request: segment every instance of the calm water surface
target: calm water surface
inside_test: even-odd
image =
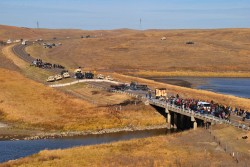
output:
[[[202,84],[196,87],[199,89],[209,90],[214,92],[218,92],[220,93],[233,95],[246,98],[250,98],[250,79],[238,78],[208,78],[206,84]]]
[[[42,150],[47,149],[58,149],[69,148],[77,146],[82,146],[99,144],[132,139],[139,138],[144,138],[154,136],[162,135],[174,132],[173,130],[161,129],[157,129],[159,130],[150,130],[130,132],[122,132],[110,134],[95,135],[91,135],[79,137],[72,137],[56,139],[35,140],[27,141],[23,140],[15,141],[0,141],[0,162],[4,162],[10,160],[12,160],[31,155],[37,153]]]
[[[190,87],[198,89],[208,90],[214,92],[225,94],[233,95],[239,97],[250,98],[250,78],[206,78],[186,77],[160,77],[156,78],[149,78],[157,81],[175,85],[187,87]]]

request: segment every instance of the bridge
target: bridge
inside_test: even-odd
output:
[[[187,109],[182,108],[178,106],[168,103],[164,102],[154,99],[150,99],[146,101],[146,102],[154,107],[166,117],[166,120],[169,127],[175,128],[183,130],[192,128],[195,129],[199,126],[204,126],[209,127],[210,125],[217,124],[226,124],[241,128],[246,130],[250,130],[250,129],[249,125],[227,120],[208,114],[203,114]]]

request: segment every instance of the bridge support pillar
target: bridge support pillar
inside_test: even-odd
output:
[[[191,116],[191,120],[193,123],[193,129],[196,130],[197,128],[197,123],[194,117],[195,116]]]
[[[177,129],[175,128],[177,128],[178,120],[177,114],[178,115],[177,113],[173,113],[173,117],[172,115],[173,119],[172,122],[173,128]]]
[[[171,115],[168,109],[166,108],[165,107],[165,112],[167,115],[166,114],[167,119],[166,120],[169,127],[171,128]]]
[[[171,115],[169,111],[167,118],[167,122],[170,129],[171,127]]]
[[[169,112],[168,108],[165,108],[165,113],[169,114]]]
[[[193,129],[196,130],[197,128],[197,122],[195,120],[193,123]]]

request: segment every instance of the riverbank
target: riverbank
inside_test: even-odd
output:
[[[243,139],[242,136],[249,136],[249,133],[243,131],[233,127],[224,125],[217,125],[213,127],[212,131],[204,130],[206,129],[191,130],[183,132],[155,137],[151,137],[142,139],[136,139],[114,143],[89,146],[85,146],[62,150],[45,150],[31,156],[1,164],[0,167],[15,166],[41,166],[45,167],[50,166],[59,166],[64,167],[68,166],[68,162],[71,162],[71,166],[202,166],[206,167],[215,166],[243,166],[249,163],[250,149],[249,139]],[[228,146],[226,151],[224,146]],[[234,151],[234,154],[233,154],[229,151]]]
[[[223,71],[216,72],[208,71],[172,71],[168,72],[160,71],[146,71],[140,70],[142,71],[136,71],[131,73],[127,73],[128,75],[139,76],[144,78],[155,77],[155,78],[158,77],[198,77],[219,78],[250,78],[250,72],[248,71]]]
[[[168,129],[170,129],[166,126],[168,125],[155,125],[151,126],[142,127],[138,126],[133,126],[121,128],[116,128],[106,129],[96,130],[78,131],[74,131],[54,132],[43,132],[36,130],[30,130],[6,128],[1,128],[0,131],[0,141],[13,140],[32,140],[49,139],[53,139],[71,137],[75,137],[91,135],[97,135],[114,133],[123,132],[145,131],[148,130]]]

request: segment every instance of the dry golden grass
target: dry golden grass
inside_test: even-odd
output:
[[[20,74],[16,72],[0,69],[0,80],[1,82],[0,87],[1,91],[0,98],[1,102],[0,107],[4,120],[17,123],[18,126],[31,127],[37,127],[48,130],[50,129],[67,130],[95,130],[109,128],[120,128],[128,126],[142,126],[163,124],[165,120],[160,114],[149,108],[142,107],[141,109],[137,109],[126,112],[115,112],[111,111],[106,108],[98,108],[86,101],[74,98],[71,96],[63,94],[56,90],[35,82],[24,77]]]
[[[24,39],[33,40],[42,38],[43,39],[51,39],[55,37],[59,38],[74,37],[79,37],[79,39],[81,35],[89,35],[87,34],[93,35],[92,32],[74,29],[68,30],[70,29],[35,29],[23,27],[8,26],[4,25],[0,25],[0,40],[6,41],[9,39],[15,40],[16,39]]]
[[[134,100],[130,97],[124,94],[118,94],[105,91],[107,90],[98,89],[94,88],[87,84],[78,84],[74,85],[60,88],[61,91],[62,90],[66,92],[74,95],[92,103],[95,105],[99,106],[103,106],[118,105],[115,107],[119,107],[119,104],[123,103],[126,101],[132,101]]]
[[[225,153],[223,149],[214,141],[212,136],[210,136],[208,132],[202,129],[195,131],[191,131],[165,136],[154,137],[143,139],[139,139],[128,141],[109,144],[100,145],[83,147],[79,147],[71,149],[61,150],[55,150],[51,151],[45,150],[39,153],[29,157],[3,164],[2,165],[3,167],[14,166],[63,166],[61,167],[68,166],[176,166],[178,167],[183,166],[187,167],[196,166],[211,167],[224,166],[233,167],[237,165],[237,163],[230,155]],[[228,129],[222,132],[228,139],[231,136],[227,133]],[[245,147],[249,150],[250,145],[245,142]],[[241,162],[238,165],[243,165],[245,162]],[[236,141],[236,144],[243,144],[240,142]],[[249,163],[248,159],[246,163]]]
[[[1,49],[0,54],[0,60],[1,64],[0,62],[0,68],[4,68],[13,70],[18,71],[20,70],[14,63],[3,55],[2,50],[3,48],[4,47],[0,46],[0,51]]]
[[[45,70],[42,70],[33,66],[29,66],[31,65],[15,55],[12,51],[12,49],[13,45],[8,45],[10,46],[3,47],[1,51],[2,51],[0,56],[4,58],[2,59],[6,59],[6,61],[8,61],[12,63],[12,66],[8,66],[10,67],[7,69],[15,70],[15,67],[19,69],[19,72],[23,72],[21,73],[28,77],[39,82],[45,83],[46,80],[48,76],[52,75],[54,74]],[[2,64],[5,62],[1,62],[0,64]]]
[[[250,44],[249,29],[221,29],[219,30],[151,30],[145,31],[125,30],[103,31],[101,35],[94,39],[78,39],[62,41],[63,45],[52,49],[43,49],[42,46],[35,45],[28,48],[28,52],[36,57],[43,58],[59,62],[73,69],[79,66],[85,67],[87,69],[107,71],[114,71],[123,73],[141,71],[146,70],[147,75],[158,75],[156,72],[178,72],[170,74],[185,75],[186,71],[194,72],[187,75],[204,76],[201,72],[216,72],[208,74],[214,76],[219,76],[218,72],[224,72],[219,75],[225,74],[225,76],[236,75],[249,77],[250,68],[248,65],[250,61]],[[185,41],[194,41],[195,45],[187,45]],[[162,36],[166,36],[168,40],[164,41],[159,40]]]
[[[235,152],[239,152],[250,155],[250,149],[248,146],[250,143],[250,133],[249,131],[245,131],[237,128],[233,128],[229,126],[224,125],[220,125],[212,129],[212,134],[213,134],[221,141],[224,146],[226,145],[230,146],[231,149],[235,150]],[[242,139],[243,136],[248,136],[248,138],[246,139]]]

